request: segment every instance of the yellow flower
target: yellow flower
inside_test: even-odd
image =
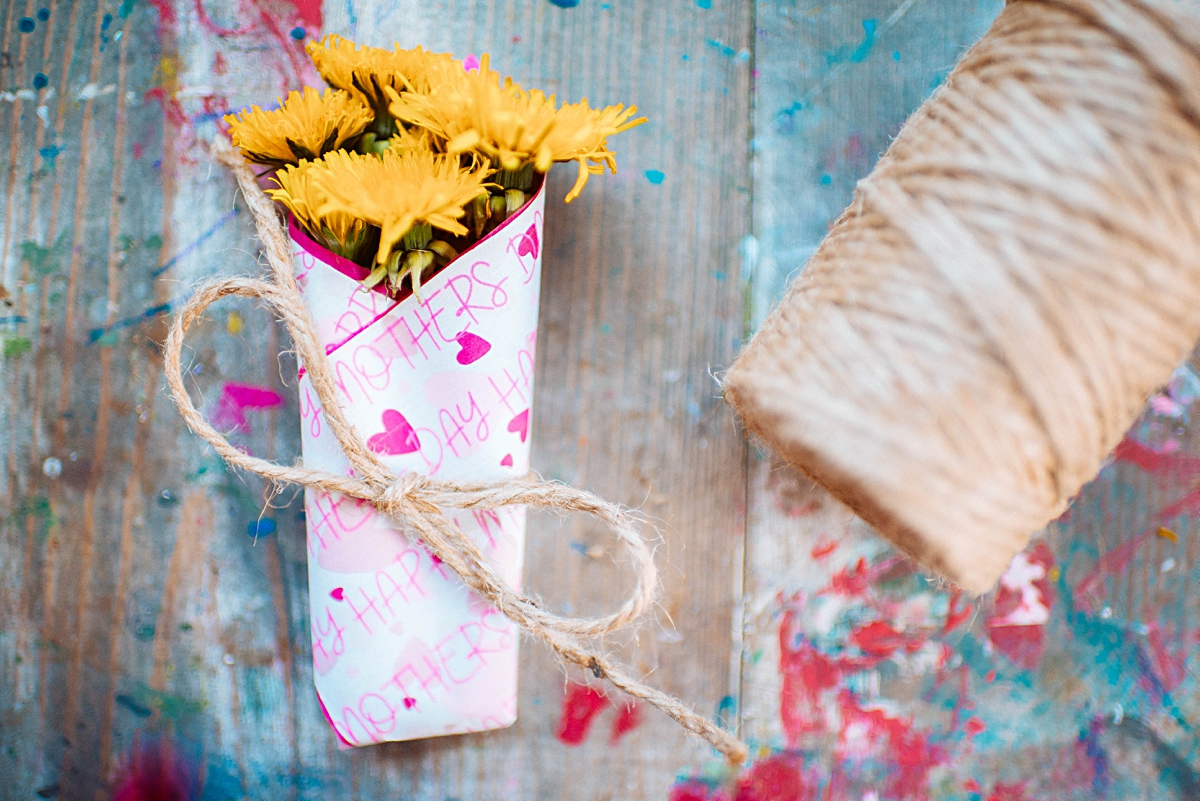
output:
[[[267,194],[287,207],[303,228],[315,239],[334,252],[359,263],[369,264],[377,229],[348,212],[340,210],[321,212],[327,198],[311,179],[314,169],[331,165],[335,168],[347,158],[346,151],[333,151],[320,161],[303,161],[298,166],[290,165],[278,171],[273,179],[280,188],[267,190]]]
[[[249,160],[262,164],[277,167],[317,158],[327,152],[340,148],[348,140],[360,134],[373,119],[370,110],[346,92],[327,88],[323,94],[307,86],[303,93],[292,91],[279,109],[265,112],[258,106],[224,118],[229,125],[232,141]]]
[[[607,137],[644,123],[646,118],[630,119],[638,109],[619,105],[592,110],[585,101],[556,108],[556,99],[537,90],[526,91],[508,77],[501,83],[497,74],[489,69],[489,57],[483,55],[479,71],[442,74],[442,81],[427,94],[412,92],[403,95],[389,90],[391,114],[402,122],[427,129],[444,142],[448,154],[476,151],[487,156],[504,172],[515,173],[531,167],[544,174],[554,162],[577,161],[580,177],[566,198],[568,202],[578,196],[590,174],[601,174],[606,165],[616,173],[615,155],[607,147]]]
[[[319,43],[311,40],[305,48],[321,76],[330,85],[353,93],[369,105],[378,117],[386,115],[389,99],[384,90],[389,88],[398,93],[411,91],[426,92],[448,71],[462,71],[462,65],[448,54],[428,52],[419,46],[411,50],[405,50],[396,45],[393,50],[362,46],[334,34],[328,34]],[[389,132],[380,129],[377,133],[385,135]]]
[[[310,178],[323,200],[316,212],[324,218],[341,212],[366,221],[382,229],[375,261],[386,264],[393,249],[410,230],[422,226],[431,226],[457,236],[468,231],[458,220],[463,214],[465,205],[487,190],[486,168],[462,167],[458,157],[417,149],[388,148],[379,156],[345,152],[333,154],[311,168]],[[416,246],[427,244],[427,238]]]

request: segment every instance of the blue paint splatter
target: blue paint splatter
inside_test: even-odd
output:
[[[55,158],[62,152],[62,148],[52,145],[39,149],[39,155],[46,164],[52,168],[55,166]]]
[[[113,15],[107,13],[102,17],[101,31],[107,31],[111,24],[113,20]]]
[[[644,171],[646,178],[653,184],[657,185],[662,184],[665,179],[665,174],[661,171],[652,169]]]
[[[580,0],[549,0],[550,3],[555,6],[561,8],[572,8],[576,7],[580,4]]]
[[[264,519],[251,521],[247,526],[247,534],[252,537],[267,536],[274,534],[277,529],[276,521],[271,518],[262,518]]]
[[[38,20],[45,22],[49,20],[50,16],[50,12],[49,8],[43,8],[39,9],[36,15]]]
[[[774,127],[777,133],[784,135],[790,134],[794,129],[794,116],[805,108],[803,101],[796,101],[786,108],[780,111],[776,116],[774,122]]]
[[[704,9],[711,9],[712,5],[711,0],[696,0],[696,4],[699,8]]]
[[[723,55],[729,57],[733,57],[737,55],[737,51],[719,40],[713,39],[708,39],[706,43],[715,48]]]
[[[33,18],[29,17],[22,17],[18,23],[18,30],[22,33],[31,33],[35,30],[36,24]]]
[[[600,326],[600,331],[604,334],[608,335],[611,331],[611,326],[606,323]]]
[[[306,30],[302,27],[296,27],[291,30],[289,35],[295,40],[299,41],[304,39],[306,35]]]
[[[824,186],[828,186],[832,184],[832,176],[828,174],[823,174],[820,178],[819,183]]]
[[[897,50],[892,53],[893,60],[898,62],[901,61],[901,54],[899,50]]]
[[[867,58],[874,46],[878,27],[877,19],[866,19],[861,23],[864,30],[864,39],[856,46],[844,45],[836,50],[825,53],[826,62],[830,66],[841,63],[861,63]]]
[[[39,90],[45,88],[48,84],[48,77],[44,74],[39,72],[34,76],[32,84],[35,89]]]

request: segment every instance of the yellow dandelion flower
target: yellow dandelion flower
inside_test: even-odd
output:
[[[389,98],[383,89],[389,88],[398,93],[407,91],[426,92],[448,71],[462,71],[461,64],[448,54],[428,52],[419,46],[410,50],[402,49],[397,45],[391,50],[359,45],[334,34],[328,34],[320,42],[312,41],[305,48],[322,78],[332,86],[353,93],[370,106],[377,118],[384,117],[391,123],[387,112]],[[381,128],[375,132],[386,136],[391,131]]]
[[[312,174],[317,165],[332,165],[335,170],[348,158],[346,151],[333,151],[319,161],[304,161],[297,165],[290,165],[278,171],[273,179],[280,188],[267,190],[267,194],[288,208],[299,223],[313,238],[332,251],[360,264],[369,265],[378,231],[367,222],[344,210],[321,211],[328,199],[312,180]]]
[[[312,167],[311,178],[324,200],[316,212],[322,216],[344,212],[381,228],[376,260],[381,266],[389,260],[395,247],[412,229],[430,226],[459,237],[468,231],[459,221],[465,205],[487,190],[486,168],[462,167],[458,157],[417,149],[389,148],[379,156],[342,153]],[[430,240],[426,234],[413,248],[423,248]]]
[[[229,125],[232,142],[251,161],[274,167],[315,159],[328,152],[340,148],[350,139],[360,134],[372,122],[372,114],[368,108],[344,91],[326,89],[323,94],[307,86],[302,93],[293,90],[278,110],[264,111],[259,106],[223,117]]]
[[[509,77],[502,82],[490,68],[488,55],[482,56],[480,70],[446,75],[430,94],[387,92],[392,100],[389,111],[400,121],[429,130],[444,143],[447,153],[478,152],[490,158],[501,170],[500,181],[503,185],[527,190],[519,173],[546,172],[554,162],[578,162],[580,171],[578,180],[567,197],[568,202],[578,196],[590,174],[602,173],[605,166],[616,172],[615,156],[607,147],[607,137],[644,123],[646,118],[630,119],[637,111],[636,107],[613,106],[592,110],[585,101],[556,108],[556,99],[537,90],[524,90]]]

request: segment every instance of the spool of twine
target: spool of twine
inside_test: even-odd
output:
[[[289,483],[368,501],[380,513],[394,519],[416,540],[457,574],[466,587],[488,601],[515,624],[549,645],[562,660],[588,670],[597,678],[664,712],[689,733],[707,741],[733,764],[744,762],[749,750],[737,738],[667,694],[634,677],[590,641],[631,625],[655,601],[658,583],[652,552],[641,536],[631,513],[594,495],[560,483],[531,477],[490,482],[462,482],[434,479],[414,473],[395,475],[367,445],[343,414],[332,370],[295,281],[289,242],[276,209],[258,185],[250,167],[220,135],[213,141],[213,157],[233,171],[251,212],[271,271],[271,281],[236,277],[216,280],[199,287],[173,320],[164,348],[164,369],[172,397],[187,425],[231,465],[277,483]],[[328,423],[353,469],[350,476],[297,466],[286,466],[252,456],[233,446],[194,406],[183,382],[182,347],[188,331],[212,304],[230,295],[255,299],[271,307],[287,327]],[[597,618],[564,617],[548,612],[540,603],[508,585],[475,544],[446,514],[445,509],[490,509],[519,504],[560,513],[580,512],[593,516],[609,528],[631,558],[636,578],[632,595],[613,613]],[[380,659],[394,659],[394,654],[380,654]]]
[[[966,54],[942,87],[913,115],[786,295],[725,376],[725,394],[753,432],[923,564],[976,594],[988,590],[1035,531],[1061,515],[1084,484],[1094,477],[1154,389],[1163,385],[1200,336],[1200,3],[1163,0],[1010,0],[985,37]]]

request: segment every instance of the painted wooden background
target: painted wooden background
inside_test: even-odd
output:
[[[0,444],[0,799],[112,799],[146,754],[166,754],[188,797],[210,799],[619,799],[726,800],[1196,798],[1196,680],[1188,675],[1200,628],[1193,524],[1200,446],[1191,421],[1200,378],[1185,365],[1074,509],[1013,565],[997,594],[971,601],[926,578],[830,501],[744,440],[713,379],[781,293],[896,130],[997,14],[1001,0],[609,0],[8,0],[0,15]],[[614,141],[622,170],[561,207],[570,175],[551,177],[534,427],[535,468],[641,509],[657,523],[665,597],[653,620],[607,645],[651,679],[747,737],[757,761],[740,777],[658,715],[598,695],[533,641],[523,645],[520,722],[510,731],[338,752],[313,695],[301,504],[291,493],[269,498],[258,480],[232,474],[182,426],[165,397],[158,348],[168,314],[199,278],[257,270],[248,218],[228,179],[204,154],[221,113],[313,81],[302,43],[324,32],[492,57],[498,68],[568,99],[637,103],[652,122]],[[289,462],[298,455],[298,410],[285,338],[264,311],[230,302],[196,332],[192,379],[206,406],[251,451]],[[615,604],[627,578],[601,533],[584,520],[533,521],[525,582],[562,611],[595,612]],[[223,387],[237,381],[277,392],[279,403],[246,410],[230,404]]]

